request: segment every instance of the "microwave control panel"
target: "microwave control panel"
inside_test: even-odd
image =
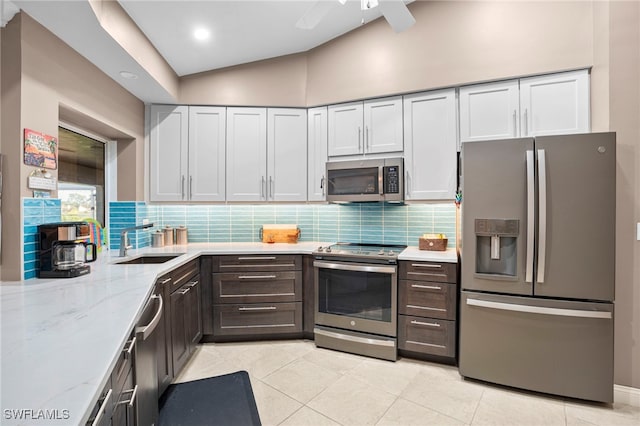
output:
[[[383,176],[384,194],[396,194],[400,192],[400,185],[399,166],[385,166],[383,172]]]

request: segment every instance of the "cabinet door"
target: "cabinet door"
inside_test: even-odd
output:
[[[185,364],[190,354],[190,349],[189,338],[187,335],[187,311],[187,302],[186,293],[190,290],[187,288],[183,288],[172,293],[170,297],[171,313],[172,356],[173,368],[174,376],[177,376],[182,368]]]
[[[266,201],[267,176],[266,165],[266,108],[227,108],[227,171],[226,175],[227,201]]]
[[[225,201],[225,173],[226,109],[222,107],[189,107],[189,155],[188,198],[192,201]]]
[[[187,331],[190,348],[190,352],[192,352],[202,336],[202,318],[201,295],[201,286],[199,280],[195,279],[186,285],[189,290],[186,295],[187,317]]]
[[[163,299],[165,308],[160,321],[157,326],[155,331],[156,337],[156,354],[158,385],[158,395],[160,396],[166,390],[173,380],[172,355],[171,330],[171,318],[170,293],[169,291],[171,279],[166,277],[160,279],[156,285],[155,294],[160,295]]]
[[[528,78],[520,80],[520,107],[522,119],[522,136],[530,136],[581,133],[590,132],[589,96],[589,75],[586,69],[578,71]]]
[[[364,153],[403,152],[403,113],[402,96],[366,101],[364,105]]]
[[[327,145],[328,141],[327,136],[327,107],[310,108],[307,113],[308,117],[308,131],[307,135],[308,151],[308,161],[307,165],[308,171],[308,182],[307,197],[308,201],[325,201],[326,192],[325,181],[327,154]]]
[[[328,156],[338,156],[359,154],[363,152],[363,102],[355,102],[346,104],[332,105],[328,107]]]
[[[440,91],[429,92],[405,96],[404,101],[405,163],[405,182],[406,200],[426,200],[453,199],[455,195],[457,170],[456,135],[456,123],[455,119],[456,109],[454,88]]]
[[[186,194],[188,158],[188,107],[184,106],[160,105],[151,105],[150,111],[150,201],[182,201],[186,199]]]
[[[307,201],[307,183],[306,179],[307,173],[307,123],[306,110],[301,109],[269,108],[267,112],[267,170],[268,174],[267,183],[267,199],[271,201]]]
[[[520,132],[519,92],[518,79],[500,82],[461,87],[459,92],[460,102],[460,136],[462,142],[511,138],[519,136]]]

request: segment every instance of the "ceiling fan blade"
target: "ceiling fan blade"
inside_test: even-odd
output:
[[[412,15],[403,1],[404,0],[379,0],[379,6],[381,12],[389,24],[397,34],[409,28],[415,23],[415,19]]]
[[[341,4],[337,1],[318,0],[298,21],[295,26],[301,29],[312,29],[317,26],[320,21],[327,15],[329,11],[339,4]]]

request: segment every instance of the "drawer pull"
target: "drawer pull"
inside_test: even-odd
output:
[[[196,280],[194,281],[193,281],[187,284],[190,288],[192,288],[198,285],[200,281]]]
[[[136,337],[134,337],[127,343],[129,343],[129,347],[123,350],[125,358],[126,359],[131,359],[133,350],[135,346],[136,342]]]
[[[99,425],[101,421],[103,416],[105,415],[105,411],[114,390],[110,389],[109,390],[104,398],[102,403],[96,416],[91,424],[93,426],[95,426]]]
[[[274,306],[269,306],[267,307],[239,307],[238,310],[241,311],[256,311],[271,310],[275,310],[278,308]]]
[[[446,312],[446,309],[440,308],[427,307],[423,306],[411,305],[406,305],[407,308],[418,309],[424,310],[437,311]]]
[[[431,347],[442,348],[446,348],[446,346],[444,345],[428,343],[415,341],[409,340],[407,340],[407,343],[411,343],[412,344],[426,346]]]
[[[171,281],[172,279],[173,278],[168,278],[163,280],[159,283],[163,285]]]
[[[408,275],[428,276],[431,277],[440,277],[446,279],[448,278],[447,274],[439,273],[431,273],[413,272],[408,272]]]
[[[443,267],[442,265],[436,264],[420,264],[412,263],[411,265],[412,267],[423,268],[435,268],[439,269]]]
[[[248,257],[240,257],[236,258],[240,261],[247,260],[276,260],[276,257],[274,256],[252,256]]]
[[[278,277],[275,275],[242,275],[237,277],[239,278],[237,279],[274,279]]]
[[[441,327],[441,325],[437,323],[430,323],[413,320],[412,319],[411,324],[416,325],[422,325],[432,327]]]
[[[124,404],[128,404],[130,406],[129,407],[133,408],[137,394],[138,386],[137,384],[133,389],[123,391],[123,394],[128,393],[132,394],[131,395],[129,399],[121,401],[118,402],[118,405]]]
[[[175,292],[180,294],[182,295],[186,295],[191,289],[192,288],[188,288],[181,290]]]
[[[437,290],[442,290],[442,287],[440,286],[421,285],[417,284],[412,284],[411,287],[414,288],[426,289]]]

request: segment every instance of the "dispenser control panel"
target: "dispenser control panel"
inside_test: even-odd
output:
[[[485,235],[489,236],[493,235],[506,236],[519,236],[519,220],[513,219],[509,220],[501,219],[475,219],[475,233],[478,235]]]

